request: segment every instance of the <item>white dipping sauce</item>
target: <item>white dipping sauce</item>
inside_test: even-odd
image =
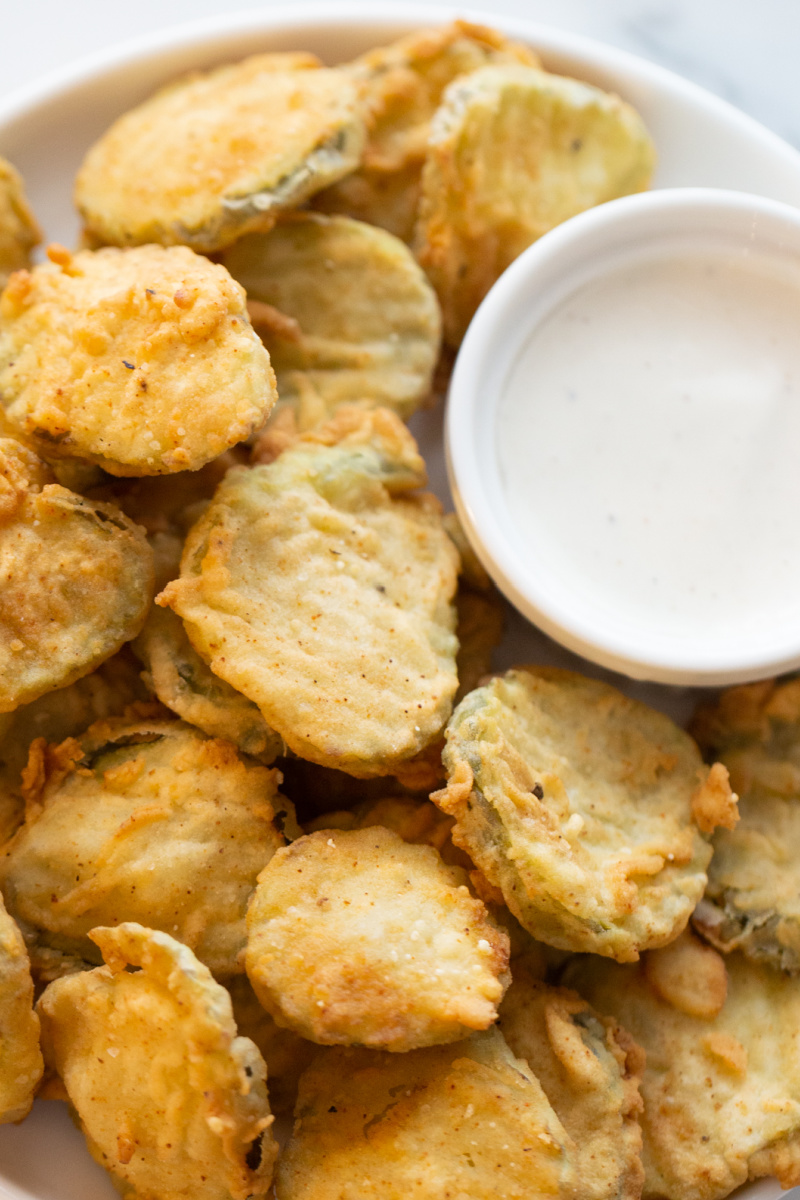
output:
[[[800,632],[800,268],[794,261],[729,257],[703,251],[625,265],[575,291],[536,327],[512,366],[499,407],[496,448],[500,478],[521,550],[533,568],[539,563],[564,591],[578,595],[619,629],[639,628],[673,644],[729,642],[732,629],[749,632],[793,621]]]

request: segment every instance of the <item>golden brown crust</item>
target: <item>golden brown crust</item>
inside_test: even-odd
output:
[[[139,631],[149,608],[153,585],[153,557],[142,532],[112,504],[92,503],[51,481],[49,472],[33,453],[10,439],[0,439],[0,615],[0,712],[7,713],[91,672]]]
[[[43,1063],[39,1043],[39,1020],[33,1009],[34,988],[28,956],[23,938],[16,924],[7,912],[0,894],[0,1123],[21,1121],[32,1107],[35,1092],[43,1071]]]
[[[375,48],[349,64],[349,70],[360,85],[368,137],[360,166],[341,181],[315,196],[315,206],[327,212],[339,212],[382,227],[406,241],[411,241],[419,199],[421,173],[432,118],[441,101],[444,90],[452,80],[493,62],[514,62],[537,66],[538,58],[530,49],[487,27],[459,20],[445,26],[417,31],[389,45]]]
[[[665,716],[627,697],[605,684],[558,669],[528,667],[513,670],[471,693],[458,705],[448,726],[444,758],[449,784],[431,798],[457,820],[452,839],[465,849],[491,884],[500,888],[510,909],[535,938],[564,950],[589,950],[625,961],[635,960],[641,949],[668,943],[681,931],[702,894],[711,851],[692,817],[692,797],[705,773],[695,743]]]
[[[196,726],[211,737],[222,738],[235,744],[242,753],[254,756],[269,766],[284,750],[283,740],[269,728],[256,705],[213,673],[191,644],[179,617],[170,610],[154,607],[133,646],[145,667],[145,679],[162,703],[183,720]]]
[[[300,212],[285,219],[269,232],[241,239],[222,256],[223,264],[246,289],[250,316],[268,350],[276,375],[281,406],[291,406],[300,432],[330,418],[339,405],[355,402],[366,407],[386,406],[407,420],[429,395],[441,337],[441,321],[437,297],[408,248],[387,232],[347,217]]]
[[[22,179],[10,163],[0,156],[0,292],[12,273],[29,266],[30,252],[41,240],[41,232],[26,200]]]
[[[642,1118],[645,1183],[643,1195],[648,1200],[720,1200],[748,1180],[779,1173],[788,1185],[797,1182],[800,1122],[800,982],[734,953],[725,960],[728,976],[727,998],[717,1015],[692,1015],[686,1011],[687,987],[680,986],[678,1008],[653,988],[647,960],[668,955],[670,948],[649,953],[638,966],[622,966],[589,955],[572,961],[566,969],[566,981],[577,988],[599,1011],[613,1014],[643,1048],[646,1056],[641,1085],[644,1107]],[[706,998],[705,972],[701,972],[697,989],[703,1004]]]
[[[728,980],[724,962],[719,953],[696,938],[687,929],[676,940],[667,946],[649,953],[646,957],[644,967],[646,980],[659,997],[676,1009],[691,1016],[711,1019],[721,1013],[727,994]]]
[[[431,125],[415,241],[419,260],[433,283],[442,304],[445,340],[457,347],[480,301],[504,269],[530,244],[560,222],[596,204],[646,188],[655,162],[652,144],[638,114],[618,98],[589,85],[523,65],[486,66],[450,84]]]
[[[16,274],[0,298],[0,397],[7,421],[47,458],[85,458],[115,475],[156,475],[197,469],[248,436],[265,421],[276,399],[275,384],[267,353],[248,321],[243,291],[226,270],[183,247],[144,246],[129,250],[107,249],[70,254],[61,248],[50,247],[50,262]]]
[[[297,1097],[299,1080],[318,1052],[318,1046],[277,1025],[272,1017],[261,1005],[246,975],[237,975],[226,980],[225,985],[231,997],[234,1018],[240,1035],[253,1041],[265,1060],[267,1068],[270,1109],[278,1116],[291,1118]]]
[[[262,54],[206,72],[196,72],[164,88],[142,104],[120,117],[88,152],[76,182],[75,201],[91,235],[114,245],[184,244],[205,253],[221,249],[249,231],[270,229],[282,211],[299,206],[312,194],[356,167],[365,137],[356,84],[344,71],[323,69],[314,57],[305,53]]]
[[[210,738],[177,720],[114,718],[94,724],[83,737],[48,748],[40,741],[33,744],[26,776],[28,807],[25,823],[8,845],[0,864],[0,876],[10,909],[30,929],[33,958],[38,958],[40,948],[97,962],[97,952],[89,938],[93,926],[136,920],[177,935],[217,974],[224,976],[243,970],[242,954],[246,940],[245,909],[260,869],[284,840],[276,825],[288,802],[278,793],[279,774],[238,755],[232,744]]]
[[[124,648],[90,674],[63,688],[47,693],[37,700],[0,717],[0,850],[24,818],[23,772],[28,762],[31,744],[37,739],[50,743],[58,743],[81,733],[96,720],[121,714],[126,707],[137,700],[146,700],[148,692],[139,675],[140,666],[128,647]]]
[[[732,784],[740,794],[738,826],[718,830],[713,839],[714,851],[706,894],[692,917],[696,928],[719,949],[726,953],[738,948],[752,957],[793,973],[800,971],[800,860],[796,851],[800,835],[800,678],[777,683],[774,679],[732,688],[700,707],[692,725],[708,757],[719,756],[725,765],[710,770],[729,770]]]
[[[638,1118],[642,1108],[639,1084],[644,1065],[644,1053],[614,1019],[602,1017],[574,991],[550,987],[526,969],[524,961],[517,960],[513,969],[513,981],[500,1009],[500,1027],[513,1053],[527,1062],[574,1144],[575,1167],[582,1200],[639,1200],[645,1175],[641,1163],[642,1138]]]
[[[490,1030],[453,1045],[393,1055],[361,1049],[330,1049],[321,1051],[301,1080],[294,1131],[276,1170],[277,1200],[373,1200],[377,1195],[383,1200],[441,1200],[445,1196],[492,1200],[499,1196],[522,1200],[545,1196],[565,1200],[579,1194],[571,1156],[572,1143],[526,1063],[514,1057],[498,1031]]]
[[[482,903],[469,895],[462,871],[446,866],[432,847],[408,844],[387,828],[373,826],[358,830],[323,830],[301,838],[275,856],[262,871],[248,911],[247,973],[259,999],[279,1024],[321,1044],[360,1044],[398,1052],[455,1040],[493,1023],[507,982],[508,939],[489,919]]]
[[[132,923],[92,931],[108,965],[52,982],[38,1003],[46,1061],[60,1075],[94,1158],[110,1172],[122,1195],[141,1200],[244,1200],[267,1195],[277,1152],[266,1089],[264,1061],[252,1041],[237,1035],[229,996],[185,945],[162,933]],[[260,1151],[260,1164],[252,1170],[246,1161],[252,1148]]]
[[[291,443],[272,463],[228,472],[210,507],[188,536],[180,577],[158,597],[182,616],[191,642],[217,675],[257,703],[268,725],[301,757],[363,777],[409,771],[414,778],[430,779],[430,766],[420,754],[438,740],[456,688],[453,596],[458,556],[442,527],[439,503],[431,496],[407,494],[424,482],[424,466],[410,434],[391,411],[341,408],[333,421]]]

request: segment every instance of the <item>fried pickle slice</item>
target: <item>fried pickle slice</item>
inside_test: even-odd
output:
[[[514,964],[513,980],[500,1009],[500,1028],[513,1053],[528,1064],[575,1146],[575,1164],[582,1200],[639,1200],[644,1177],[641,1160],[642,1138],[638,1115],[643,1107],[638,1086],[644,1066],[644,1053],[614,1019],[601,1016],[574,991],[548,986],[527,969],[524,960]]]
[[[36,1089],[43,1072],[43,1062],[39,1042],[40,1024],[33,1008],[34,987],[24,940],[16,924],[7,912],[0,894],[0,1123],[21,1121],[30,1110]]]
[[[432,846],[448,866],[456,866],[471,872],[473,865],[468,856],[453,844],[451,836],[454,819],[446,815],[430,801],[403,795],[394,795],[360,802],[351,809],[341,809],[326,813],[305,824],[305,832],[310,833],[325,829],[365,829],[375,826],[381,826],[395,833],[405,841],[417,845]]]
[[[268,1194],[276,1152],[262,1056],[249,1038],[237,1036],[229,996],[186,946],[166,934],[130,922],[113,928],[96,928],[91,935],[108,965],[54,981],[38,1001],[46,1063],[60,1075],[93,1158],[110,1172],[117,1189],[134,1200],[243,1200]]]
[[[205,254],[223,248],[247,232],[270,229],[281,212],[296,207],[358,165],[365,135],[357,85],[344,70],[322,68],[313,55],[301,53],[255,55],[240,62],[184,76],[118,119],[88,152],[76,180],[75,201],[90,235],[113,245],[183,244]]]
[[[302,837],[274,856],[261,873],[248,912],[247,974],[261,1003],[280,1025],[320,1044],[359,1044],[398,1052],[456,1040],[492,1024],[507,983],[508,940],[489,919],[483,904],[468,894],[464,872],[445,865],[433,847],[409,844],[387,828],[378,826],[348,831],[324,830]]]
[[[479,303],[500,274],[531,243],[558,224],[592,206],[647,188],[654,165],[654,147],[640,118],[631,106],[591,85],[526,66],[486,66],[449,86],[431,125],[415,241],[419,260],[429,276],[442,303],[445,340],[457,347]]]
[[[49,747],[35,742],[26,774],[28,807],[26,821],[8,845],[0,862],[0,879],[10,912],[29,930],[34,961],[39,946],[98,962],[98,952],[89,935],[94,926],[136,920],[168,932],[187,944],[216,975],[225,976],[243,970],[242,953],[246,942],[245,909],[260,870],[284,841],[276,823],[289,804],[278,792],[280,774],[239,755],[230,743],[205,737],[199,730],[176,720],[114,718],[94,724],[83,737]]]
[[[240,1034],[251,1039],[258,1048],[267,1065],[270,1107],[277,1116],[292,1117],[297,1095],[300,1078],[318,1052],[318,1046],[277,1025],[272,1017],[261,1005],[246,975],[237,975],[226,980],[225,985],[231,996],[234,1017]]]
[[[669,942],[683,929],[704,889],[711,850],[706,835],[715,822],[735,822],[735,804],[723,767],[714,767],[711,779],[693,740],[664,715],[598,681],[559,669],[528,667],[512,670],[466,696],[449,722],[444,758],[449,784],[431,798],[457,820],[452,839],[466,850],[489,883],[500,889],[509,908],[536,939],[561,949],[588,951],[634,962],[641,950]]]
[[[146,667],[145,678],[161,702],[189,724],[194,725],[212,737],[225,739],[233,743],[243,752],[269,764],[284,751],[283,740],[268,727],[257,705],[215,675],[191,645],[180,618],[170,610],[154,607],[133,647]]]
[[[91,502],[51,481],[53,476],[35,454],[12,439],[0,438],[0,627],[0,713],[8,713],[88,674],[139,632],[151,602],[154,575],[153,556],[142,531],[113,505]]]
[[[645,1051],[646,1060],[640,1084],[645,1109],[641,1117],[645,1174],[644,1197],[671,1200],[718,1200],[748,1180],[775,1174],[785,1189],[800,1183],[800,982],[735,953],[724,959],[687,931],[672,945],[646,954],[636,966],[623,966],[591,957],[576,959],[568,966],[565,978],[600,1011],[615,1016]]]
[[[23,771],[28,761],[31,743],[38,737],[56,743],[84,732],[94,721],[122,713],[125,708],[137,701],[145,701],[149,694],[140,677],[138,661],[124,646],[121,651],[88,675],[65,687],[46,694],[30,704],[22,706],[0,718],[0,849],[24,819],[25,802],[24,798]]]
[[[71,254],[51,246],[49,263],[16,274],[0,299],[0,396],[7,422],[46,457],[78,457],[97,464],[113,475],[147,476],[197,469],[248,436],[265,421],[276,399],[275,383],[267,352],[249,323],[243,292],[224,268],[182,247],[145,246],[126,250],[112,248]]]
[[[336,1048],[321,1051],[301,1080],[294,1130],[275,1171],[277,1200],[403,1200],[438,1200],[448,1196],[482,1200],[529,1200],[533,1197],[573,1197],[575,1182],[570,1140],[527,1064],[514,1056],[497,1030],[489,1030],[454,1044],[395,1055],[361,1049]]]
[[[315,206],[325,211],[343,213],[384,228],[407,242],[412,239],[420,192],[420,180],[432,118],[441,101],[445,88],[456,78],[491,63],[519,63],[536,66],[539,58],[527,47],[511,41],[490,28],[458,20],[442,27],[417,31],[387,46],[376,47],[347,66],[361,88],[367,138],[362,160],[356,170],[315,197]]]
[[[188,535],[179,578],[157,598],[182,616],[191,642],[214,672],[258,705],[267,723],[298,756],[366,778],[396,773],[437,740],[448,717],[457,685],[454,596],[458,555],[443,529],[438,501],[413,491],[425,482],[424,466],[412,437],[395,415],[384,409],[365,411],[344,406],[332,422],[294,442],[273,463],[229,471],[207,512]]]
[[[30,252],[41,240],[41,232],[26,200],[23,183],[19,174],[8,161],[0,157],[0,291],[4,288],[11,273],[29,266]]]
[[[243,238],[227,251],[221,261],[247,291],[250,315],[267,348],[276,373],[280,403],[292,405],[300,431],[331,417],[339,404],[353,402],[390,407],[406,420],[429,394],[441,338],[441,319],[436,295],[407,247],[389,233],[348,217],[301,212],[281,222],[272,231]]]
[[[732,784],[740,794],[740,820],[734,830],[718,830],[713,837],[714,855],[709,868],[706,894],[693,915],[694,926],[723,953],[739,948],[745,955],[794,973],[800,972],[800,750],[800,678],[778,683],[772,680],[732,688],[699,709],[692,726],[705,754],[719,757],[729,770]]]

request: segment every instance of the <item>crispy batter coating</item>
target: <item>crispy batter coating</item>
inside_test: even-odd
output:
[[[276,1196],[284,1200],[420,1200],[467,1197],[471,1200],[531,1200],[535,1197],[573,1197],[576,1193],[570,1139],[526,1063],[514,1057],[498,1030],[490,1030],[455,1044],[392,1055],[361,1049],[324,1049],[301,1079],[294,1131],[276,1170]]]
[[[114,245],[184,244],[205,253],[221,249],[248,232],[269,229],[282,211],[301,205],[312,194],[343,176],[358,164],[365,136],[356,83],[342,70],[320,69],[319,60],[306,53],[261,54],[206,72],[196,72],[176,81],[118,119],[88,152],[77,178],[74,198],[90,234]]]
[[[226,980],[225,985],[231,996],[234,1018],[240,1034],[251,1039],[258,1048],[267,1065],[270,1107],[275,1115],[291,1117],[295,1106],[300,1078],[318,1052],[318,1046],[277,1025],[258,1000],[246,975],[238,975]]]
[[[147,246],[126,250],[112,248],[70,254],[60,248],[50,247],[51,262],[16,274],[0,299],[0,397],[7,421],[47,457],[79,457],[98,464],[112,474],[142,476],[197,469],[249,435],[268,417],[277,395],[269,357],[249,322],[243,291],[223,268],[182,247]]]
[[[239,755],[230,743],[208,738],[195,728],[171,719],[133,720],[114,718],[94,724],[82,738],[51,747],[34,742],[26,774],[28,807],[26,820],[0,859],[0,878],[10,911],[31,930],[34,959],[37,945],[98,962],[98,953],[88,934],[98,924],[116,925],[134,919],[176,935],[215,973],[222,976],[243,970],[241,955],[246,941],[245,910],[259,871],[284,841],[276,822],[289,803],[278,793],[279,774]]]
[[[0,894],[0,1123],[21,1121],[31,1109],[35,1091],[43,1073],[43,1062],[39,1044],[39,1020],[33,1009],[34,987],[24,940],[17,926],[6,910]]]
[[[642,1120],[646,1200],[718,1200],[749,1179],[776,1174],[784,1189],[800,1183],[800,982],[735,953],[723,960],[688,932],[684,933],[674,989],[663,987],[670,968],[652,965],[671,954],[673,946],[648,953],[637,966],[622,966],[590,956],[576,960],[567,967],[566,980],[602,1012],[613,1014],[643,1048],[647,1057],[640,1086],[645,1105]],[[711,1013],[718,1001],[718,969],[728,974],[727,998],[716,1015],[698,1016],[686,1011],[684,982],[693,974],[697,998],[692,1007]],[[707,955],[716,955],[719,968],[709,969]],[[693,973],[688,962],[691,953],[697,956]],[[667,997],[671,989],[680,1002],[678,1006]],[[660,974],[662,987],[652,984]]]
[[[22,773],[28,761],[31,743],[37,738],[56,743],[84,732],[94,721],[122,713],[125,708],[136,701],[146,701],[148,692],[139,675],[139,665],[128,649],[124,648],[89,675],[0,717],[0,848],[9,839],[23,819],[25,806]]]
[[[643,1108],[638,1086],[644,1065],[644,1054],[615,1020],[601,1016],[574,991],[547,986],[521,962],[514,962],[513,981],[500,1009],[500,1027],[513,1053],[529,1065],[574,1144],[575,1165],[582,1200],[639,1200],[644,1176],[641,1160],[642,1136],[637,1116]]]
[[[277,1147],[269,1128],[272,1122],[265,1083],[265,1063],[253,1042],[237,1035],[229,996],[186,946],[163,933],[130,923],[113,928],[97,928],[92,935],[108,965],[52,982],[38,1003],[45,1060],[61,1077],[94,1159],[110,1172],[116,1187],[131,1200],[243,1200],[268,1194]]]
[[[442,305],[445,339],[457,347],[478,305],[500,274],[525,248],[556,225],[591,206],[647,188],[654,164],[654,148],[637,112],[615,96],[587,84],[522,65],[487,66],[451,84],[431,125],[415,239],[419,260],[434,284]]]
[[[718,830],[713,839],[714,855],[708,871],[707,892],[693,916],[695,927],[722,952],[740,949],[747,955],[793,973],[800,972],[800,738],[800,678],[779,684],[772,680],[729,689],[699,711],[692,726],[706,754],[719,755],[730,771],[732,784],[740,794],[740,821],[734,830]]]
[[[427,495],[407,494],[425,482],[424,466],[411,436],[396,416],[385,409],[366,411],[345,406],[330,423],[296,441],[271,464],[229,471],[207,512],[188,535],[179,578],[158,597],[182,616],[191,642],[217,675],[257,703],[268,725],[301,757],[363,777],[396,773],[436,741],[449,713],[457,686],[454,596],[458,555],[442,527],[439,503]]]
[[[482,902],[469,896],[463,871],[445,865],[432,847],[408,844],[389,829],[376,826],[360,830],[315,832],[277,853],[262,871],[248,911],[247,973],[260,1001],[278,1023],[315,1042],[326,1044],[360,1044],[399,1052],[456,1040],[492,1024],[507,983],[508,939],[489,919]]]
[[[361,801],[352,810],[342,809],[326,813],[305,824],[305,832],[310,833],[325,829],[364,829],[379,825],[390,830],[410,844],[433,846],[446,864],[470,871],[473,865],[467,855],[453,844],[451,837],[454,819],[444,814],[430,801],[402,795],[393,795]]]
[[[408,242],[412,238],[420,191],[420,179],[432,119],[448,83],[490,63],[514,62],[537,66],[537,56],[526,47],[489,28],[458,20],[448,25],[415,32],[387,46],[376,47],[349,64],[349,70],[361,86],[368,137],[360,166],[338,183],[315,196],[315,206],[330,212],[341,212],[382,227]]]
[[[666,944],[680,933],[703,892],[711,849],[693,817],[693,802],[704,790],[707,773],[694,742],[665,716],[595,680],[557,669],[527,667],[514,670],[466,696],[449,722],[444,757],[449,783],[431,798],[457,820],[452,839],[467,851],[490,883],[501,889],[508,907],[537,939],[563,950],[585,950],[633,962],[642,949]],[[726,795],[721,814],[727,820],[730,798]]]
[[[21,177],[10,163],[0,156],[0,291],[5,286],[11,273],[29,265],[31,250],[41,241],[41,232],[27,202]]]
[[[328,419],[340,404],[352,402],[390,407],[406,420],[429,394],[441,338],[441,320],[437,296],[407,247],[389,233],[348,217],[301,213],[283,221],[267,234],[255,234],[240,240],[221,259],[247,292],[251,320],[264,341],[276,372],[280,403],[291,405],[301,431]]]
[[[29,450],[11,439],[0,438],[0,705],[0,713],[7,713],[87,674],[138,633],[151,602],[154,575],[153,556],[143,533],[113,505],[91,502],[53,482],[47,467]]]
[[[212,737],[223,738],[235,744],[241,751],[269,764],[284,751],[283,740],[268,727],[257,705],[215,675],[191,645],[180,618],[171,611],[154,607],[133,646],[146,668],[145,678],[161,702],[185,721],[196,726]]]

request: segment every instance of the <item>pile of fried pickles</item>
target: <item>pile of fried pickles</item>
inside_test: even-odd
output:
[[[800,1184],[800,679],[747,684],[704,702],[689,732],[601,680],[533,664],[490,675],[504,608],[454,518],[426,491],[426,468],[405,420],[443,396],[454,354],[481,299],[508,264],[545,231],[586,208],[647,187],[655,163],[652,142],[637,112],[614,95],[544,70],[532,51],[487,28],[458,23],[416,33],[332,69],[304,51],[262,54],[179,79],[118,119],[87,153],[75,183],[82,247],[48,246],[46,262],[30,265],[40,235],[14,167],[0,163],[0,999],[0,1123],[24,1120],[36,1096],[67,1103],[92,1155],[130,1200],[326,1200],[656,1200],[715,1200],[759,1175]],[[275,1115],[294,1119],[282,1150],[274,1135]]]

